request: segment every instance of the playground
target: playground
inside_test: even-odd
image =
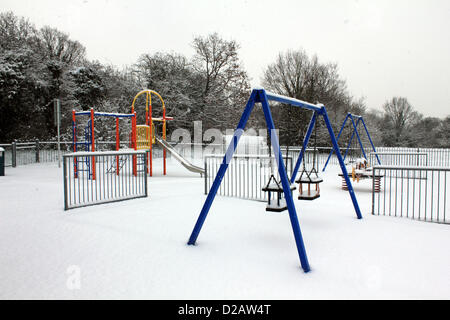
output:
[[[420,161],[424,153],[378,153],[362,117],[348,113],[336,138],[324,106],[277,95],[258,88],[252,91],[237,127],[224,154],[188,159],[167,141],[165,109],[163,97],[151,90],[143,90],[134,97],[130,114],[83,111],[72,111],[73,135],[72,150],[63,156],[61,169],[55,162],[19,166],[0,179],[0,197],[2,212],[0,251],[6,262],[1,265],[0,298],[46,299],[144,298],[149,299],[334,299],[442,298],[448,296],[450,252],[441,248],[449,241],[446,192],[450,187],[446,167],[403,166],[397,159]],[[290,153],[280,146],[271,113],[269,101],[279,102],[311,112],[311,118],[299,150]],[[262,106],[269,134],[267,154],[234,154],[254,106]],[[96,151],[95,117],[115,117],[116,142],[113,151]],[[329,134],[331,151],[321,154],[316,145],[316,121],[323,119]],[[338,143],[348,119],[354,129],[344,151],[340,149]],[[135,102],[140,95],[145,97],[145,124],[138,124]],[[162,101],[162,118],[152,118],[152,93]],[[130,118],[131,128],[126,142],[121,141],[120,118]],[[349,151],[353,139],[361,155],[350,160]],[[80,139],[77,117],[88,116]],[[153,157],[153,144],[159,144],[162,151],[157,158]],[[384,163],[396,160],[396,166],[382,166],[379,156],[385,156]],[[361,132],[366,133],[370,146],[363,146]],[[158,135],[154,121],[162,124]],[[357,132],[360,122],[364,131]]]
[[[104,1],[43,1],[3,0],[0,12],[0,300],[151,300],[146,313],[189,319],[238,317],[290,318],[279,313],[304,315],[303,305],[309,305],[318,314],[317,304],[302,302],[306,300],[388,300],[449,300],[450,296],[450,116],[449,101],[450,44],[443,40],[450,30],[450,1],[303,1]]]
[[[133,200],[63,211],[62,174],[56,163],[22,166],[8,172],[0,181],[0,198],[2,213],[0,251],[3,258],[0,267],[0,297],[4,299],[25,298],[62,299],[128,298],[169,299],[213,299],[242,298],[263,299],[366,298],[383,299],[396,298],[448,298],[450,278],[448,271],[450,252],[444,248],[448,242],[448,226],[405,219],[370,215],[371,182],[365,180],[354,186],[364,219],[359,220],[354,216],[352,203],[341,189],[337,166],[330,166],[323,175],[322,196],[314,201],[295,201],[311,265],[311,273],[301,272],[289,220],[286,214],[265,212],[265,203],[217,196],[207,223],[195,247],[186,244],[194,222],[205,199],[202,182],[198,175],[188,171],[176,161],[169,160],[167,164],[169,174],[163,177],[161,161],[155,162],[155,174],[149,181],[149,197]],[[72,265],[80,268],[80,287],[74,289],[67,285]]]

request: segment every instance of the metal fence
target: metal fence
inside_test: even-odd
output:
[[[374,166],[374,175],[381,175],[381,188],[380,192],[375,192],[375,185],[372,189],[372,215],[378,215],[400,217],[407,217],[412,219],[450,224],[450,218],[448,212],[448,205],[447,196],[450,185],[450,181],[447,176],[450,171],[450,168],[438,167],[424,167],[406,166],[402,167],[392,166]]]
[[[410,165],[429,166],[450,167],[450,149],[440,148],[414,148],[392,147],[376,147],[377,152],[376,153],[378,156],[382,165],[391,165],[406,166]],[[361,148],[349,148],[345,161],[347,162],[351,162],[361,157]],[[331,151],[331,148],[325,148],[319,147],[319,166],[322,168],[326,160],[324,160],[324,153]],[[372,149],[365,148],[366,155],[369,155],[369,162],[372,166],[378,164],[375,154]],[[337,158],[334,153],[330,159],[329,164],[338,164]],[[346,150],[341,148],[341,153],[343,157]],[[329,157],[327,153],[325,157]]]
[[[53,141],[41,141],[37,140],[33,142],[17,142],[15,141],[9,144],[0,144],[5,150],[5,167],[14,167],[36,163],[58,162],[58,151],[57,147],[58,143]],[[114,151],[116,146],[116,141],[96,141],[96,151]],[[73,146],[71,141],[63,141],[60,143],[61,153],[61,157],[65,154],[73,152]],[[155,145],[153,148],[153,158],[162,158],[163,152],[161,148]],[[121,148],[129,148],[128,142],[121,142]],[[168,154],[168,158],[170,158],[170,154]]]
[[[112,151],[108,152],[81,152],[66,154],[63,157],[64,189],[64,210],[68,209],[93,205],[118,201],[139,198],[148,196],[147,187],[147,153],[144,151]]]
[[[402,166],[428,166],[428,153],[424,152],[375,152],[377,153],[371,152],[368,159],[370,164],[377,165],[378,163],[376,157],[378,156],[382,165],[391,166],[391,165]]]
[[[325,164],[329,154],[332,149],[331,147],[317,147],[316,149],[312,148],[306,148],[304,155],[304,161],[307,166],[311,166],[313,162],[317,165],[317,170],[321,169]],[[284,146],[280,148],[284,156],[288,156],[292,157],[296,162],[299,155],[302,147],[284,147]],[[337,156],[336,158],[335,156],[330,159],[330,164],[338,164]],[[314,155],[315,152],[315,157]]]
[[[279,176],[274,157],[269,156],[235,155],[230,161],[228,169],[223,179],[218,191],[219,195],[244,199],[267,201],[267,194],[261,190],[267,183],[272,173],[279,180]],[[205,157],[204,191],[206,195],[210,189],[223,160],[224,155],[209,155]],[[293,168],[292,157],[284,157],[288,177],[291,175]]]
[[[40,154],[35,150],[39,150],[38,143],[37,141],[33,142],[17,142],[15,141],[10,144],[0,144],[5,150],[5,167],[16,167],[20,165],[25,165],[31,163],[35,163],[40,162]]]
[[[446,148],[414,148],[392,147],[376,147],[376,154],[378,154],[382,165],[397,165],[401,166],[410,165],[450,167],[450,149]],[[319,167],[322,168],[331,150],[331,147],[317,147],[317,155]],[[361,157],[361,148],[349,148],[345,161],[350,162]],[[366,155],[369,155],[369,163],[375,165],[378,163],[372,149],[365,148]],[[289,147],[289,155],[292,155],[295,162],[301,149],[300,147]],[[305,157],[306,163],[312,163],[313,148],[308,148]],[[334,152],[333,155],[330,159],[329,164],[338,165],[338,160]],[[344,156],[345,152],[345,148],[341,148],[341,155]],[[287,151],[287,147],[282,147],[283,155]]]
[[[427,153],[427,166],[450,167],[450,149],[446,148],[417,148],[395,147],[376,147],[377,153],[417,153],[415,154],[422,153]],[[383,161],[381,165],[384,165]],[[415,163],[410,165],[416,165]],[[394,163],[393,165],[398,165]]]
[[[418,165],[450,167],[450,149],[424,148],[382,147],[376,147],[382,165]],[[33,163],[46,162],[54,162],[58,161],[57,141],[41,141],[38,140],[29,142],[16,142],[0,144],[5,150],[5,166],[14,167]],[[180,154],[186,159],[191,160],[202,158],[206,155],[213,154],[218,155],[223,154],[226,150],[226,145],[221,144],[191,143],[171,143]],[[269,148],[242,145],[240,151],[249,153],[240,155],[248,155],[269,156]],[[318,165],[318,169],[322,169],[332,148],[330,147],[316,147],[316,162]],[[96,151],[111,151],[115,150],[116,141],[96,141]],[[281,149],[284,156],[289,156],[296,160],[300,152],[301,148],[297,146],[282,146]],[[346,162],[350,162],[360,157],[361,152],[360,148],[349,148],[346,158]],[[61,154],[73,152],[72,141],[61,141]],[[305,163],[308,165],[312,164],[314,151],[314,148],[307,148],[305,155]],[[158,145],[154,145],[153,150],[153,157],[158,158],[162,157],[163,151]],[[375,156],[371,149],[364,150],[369,157],[369,163],[375,165],[377,164]],[[338,165],[337,157],[333,154],[328,164]],[[121,148],[129,148],[128,141],[121,141]],[[340,149],[343,157],[344,155],[346,146]]]
[[[316,149],[312,148],[307,148],[305,152],[305,162],[307,166],[311,166],[314,161],[318,170],[322,170],[325,165],[329,155],[332,149],[331,147],[316,147]],[[354,162],[358,158],[362,157],[360,154],[362,149],[358,148],[349,148],[347,154],[345,158],[345,163]],[[295,162],[300,154],[301,148],[299,147],[289,147],[289,149],[286,147],[281,147],[283,155],[287,155],[292,156]],[[339,161],[333,151],[333,155],[329,159],[328,165],[339,165]],[[345,149],[340,149],[342,158],[345,156]],[[365,150],[366,155],[370,153],[369,149]],[[314,158],[314,153],[316,154]]]

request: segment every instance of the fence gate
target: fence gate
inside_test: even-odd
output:
[[[112,151],[110,152],[78,152],[63,155],[64,185],[64,210],[74,208],[118,201],[139,198],[148,196],[147,187],[147,151]]]

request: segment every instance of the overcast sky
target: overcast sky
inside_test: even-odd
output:
[[[190,45],[194,36],[217,32],[226,39],[233,39],[241,44],[240,57],[252,80],[252,86],[258,86],[265,66],[274,61],[279,52],[303,47],[309,54],[317,54],[321,62],[336,62],[339,66],[340,74],[347,82],[349,90],[355,97],[365,97],[369,108],[381,109],[382,103],[394,96],[406,96],[415,109],[427,116],[443,117],[450,114],[450,0],[405,1],[401,0],[380,1],[334,0],[311,1],[293,0],[257,1],[219,0],[162,1],[150,0],[58,0],[0,0],[1,12],[11,10],[17,15],[28,17],[38,27],[50,25],[70,34],[71,38],[80,41],[87,49],[88,58],[122,67],[134,63],[141,54],[161,51],[181,53],[191,57],[194,51]]]

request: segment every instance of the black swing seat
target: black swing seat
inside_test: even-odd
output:
[[[284,192],[281,182],[278,182],[272,174],[266,186],[262,188],[262,191],[269,192],[268,197],[268,202],[266,206],[266,211],[273,212],[281,212],[287,210],[287,206],[286,201],[282,196]],[[296,189],[296,186],[294,184],[290,184],[290,189],[291,191]],[[275,199],[271,200],[271,192],[276,192]]]

